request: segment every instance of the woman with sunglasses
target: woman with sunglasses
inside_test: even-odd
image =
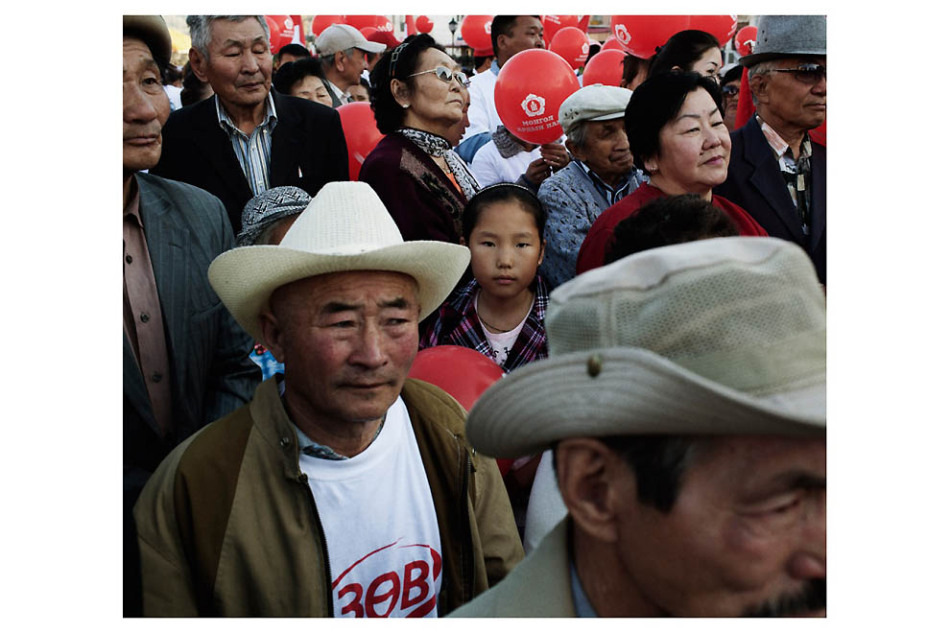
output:
[[[462,160],[452,149],[449,141],[467,103],[467,79],[456,62],[427,33],[408,37],[397,47],[383,55],[372,71],[370,99],[378,130],[386,135],[367,157],[361,169],[359,179],[371,185],[392,215],[405,240],[435,240],[459,243],[461,236],[461,215],[466,203],[480,187]]]
[[[713,188],[727,180],[732,145],[730,135],[724,124],[719,86],[712,78],[692,72],[668,71],[650,77],[634,91],[624,115],[628,141],[635,166],[649,174],[650,180],[606,210],[595,220],[579,250],[576,270],[577,274],[602,266],[614,240],[614,229],[623,220],[637,213],[641,207],[650,201],[661,197],[684,194],[696,194],[724,212],[736,226],[741,236],[767,236],[766,231],[741,207],[722,197],[713,194]]]

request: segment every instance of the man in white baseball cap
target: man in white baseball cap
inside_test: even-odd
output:
[[[325,75],[324,80],[333,101],[333,108],[352,101],[348,92],[350,87],[359,84],[361,75],[367,68],[365,53],[382,53],[386,48],[386,44],[368,41],[359,30],[349,24],[333,24],[323,30],[316,40],[315,47]]]
[[[722,237],[651,249],[582,275],[552,292],[546,323],[551,356],[514,372],[485,392],[471,410],[466,430],[475,449],[499,458],[530,454],[554,445],[557,482],[569,514],[502,583],[453,614],[462,617],[499,616],[702,617],[824,615],[826,551],[825,532],[825,300],[813,267],[801,248],[775,238]]]
[[[569,164],[542,182],[537,194],[548,214],[545,236],[548,250],[540,272],[553,289],[574,277],[578,251],[592,224],[603,211],[637,188],[645,180],[642,172],[634,167],[624,124],[624,114],[632,92],[624,88],[597,84],[581,88],[564,100],[559,109],[559,121],[567,138],[566,145],[573,158]]]
[[[326,184],[294,222],[278,245],[241,246],[217,257],[208,270],[211,284],[237,322],[273,352],[286,371],[262,383],[249,404],[188,439],[160,465],[135,506],[142,562],[145,615],[185,616],[216,615],[375,617],[432,617],[448,613],[501,579],[523,556],[510,505],[495,461],[475,454],[464,437],[464,411],[450,396],[431,385],[406,378],[418,347],[418,322],[444,300],[470,262],[467,248],[441,242],[404,242],[392,218],[369,186],[358,181]]]

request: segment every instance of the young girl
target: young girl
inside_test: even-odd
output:
[[[528,188],[508,183],[501,183],[481,190],[467,203],[462,216],[463,243],[471,250],[471,268],[474,278],[456,288],[439,310],[421,325],[420,349],[440,345],[458,345],[472,348],[492,358],[506,373],[522,365],[547,356],[547,343],[543,323],[548,300],[547,288],[537,271],[544,255],[545,244],[543,238],[546,215],[536,196]]]

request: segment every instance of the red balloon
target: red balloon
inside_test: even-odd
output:
[[[294,24],[290,15],[269,15],[265,16],[270,32],[270,48],[272,54],[275,54],[285,45],[292,43],[294,32]]]
[[[616,15],[611,17],[611,31],[626,51],[638,57],[649,58],[655,55],[657,47],[664,45],[671,36],[678,32],[689,28],[690,16],[652,15],[631,16],[627,15]]]
[[[367,40],[376,33],[377,30],[376,27],[364,27],[359,29],[361,33]]]
[[[452,345],[443,345],[425,349],[418,352],[409,372],[408,376],[436,385],[454,397],[468,411],[481,394],[505,374],[500,366],[486,356],[470,348]]]
[[[620,86],[623,74],[623,61],[626,54],[623,50],[602,50],[589,60],[591,61],[585,67],[582,77],[584,86],[594,85],[598,83],[610,86]]]
[[[332,24],[343,24],[344,20],[342,15],[317,15],[313,17],[311,25],[311,33],[317,38],[326,28]]]
[[[351,102],[337,108],[340,117],[349,156],[349,172],[351,180],[357,180],[359,172],[366,157],[376,146],[383,136],[378,130],[370,103],[364,102]]]
[[[492,47],[491,36],[491,23],[494,16],[476,15],[466,15],[462,21],[460,29],[460,34],[463,41],[470,47],[474,49],[484,49]]]
[[[751,54],[752,50],[757,38],[757,26],[748,25],[739,30],[735,36],[735,47],[737,51],[741,56],[745,56]]]
[[[604,42],[601,49],[601,52],[609,50],[617,50],[625,52],[624,48],[616,38],[610,35]]]
[[[573,15],[542,15],[543,38],[546,46],[549,49],[553,39],[557,32],[566,27],[577,27],[579,23],[579,16]]]
[[[344,21],[358,30],[361,30],[366,27],[372,27],[387,31],[394,31],[393,26],[391,21],[384,16],[378,15],[342,15]]]
[[[434,25],[431,19],[425,15],[421,15],[416,18],[415,23],[416,28],[419,33],[430,33],[432,30]]]
[[[551,41],[549,50],[561,56],[575,70],[584,65],[587,59],[589,51],[589,39],[585,33],[576,27],[569,26],[560,28]]]
[[[409,377],[428,382],[444,390],[452,396],[468,411],[485,390],[505,374],[500,367],[486,356],[470,348],[451,345],[445,345],[428,348],[419,351],[409,372]],[[507,473],[514,460],[510,459],[498,459],[497,463],[503,476]]]
[[[579,21],[577,27],[581,29],[582,31],[587,32],[591,16],[589,14],[584,16],[579,16]]]
[[[565,99],[580,87],[576,76],[568,63],[560,56],[550,51],[541,49],[529,49],[516,54],[505,63],[497,77],[494,93],[494,102],[499,116],[506,128],[519,139],[532,144],[543,144],[555,141],[564,133],[558,121],[558,110]]]
[[[689,28],[706,32],[714,36],[719,42],[720,46],[725,46],[734,34],[737,26],[737,15],[700,15],[690,17]]]

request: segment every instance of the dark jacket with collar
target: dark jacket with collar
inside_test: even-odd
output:
[[[198,615],[303,617],[332,615],[333,594],[322,523],[334,519],[319,514],[305,475],[300,472],[297,436],[281,402],[276,377],[260,384],[251,403],[213,424],[183,443],[164,461],[140,497],[135,512],[142,563],[145,615],[189,617]],[[464,436],[464,410],[447,394],[429,383],[408,379],[402,392],[433,497],[442,545],[442,586],[438,601],[439,615],[445,615],[501,580],[522,558],[523,551],[502,479],[494,460],[474,453]]]
[[[214,96],[203,101],[172,113],[163,130],[163,146],[160,162],[150,173],[195,185],[217,196],[225,205],[235,235],[240,231],[243,207],[253,194],[232,147],[229,135],[219,126]],[[272,91],[278,121],[273,133],[271,150],[270,187],[297,186],[314,196],[326,182],[349,180],[347,148],[338,112],[327,106],[296,97],[283,95]]]
[[[827,156],[825,147],[812,141],[811,176],[812,216],[811,235],[805,236],[802,230],[798,212],[793,203],[773,152],[754,115],[745,126],[731,133],[732,147],[727,180],[713,192],[744,208],[771,236],[795,242],[806,251],[814,264],[821,283],[826,283],[826,188]]]

